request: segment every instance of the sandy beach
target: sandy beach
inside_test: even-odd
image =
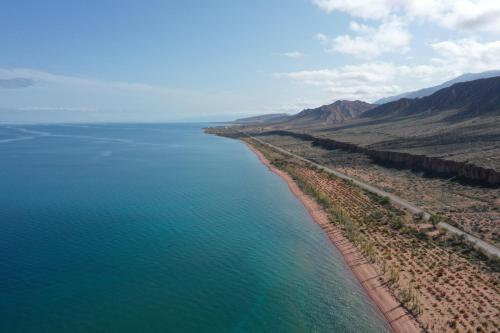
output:
[[[378,307],[394,332],[403,333],[423,332],[420,326],[412,316],[406,311],[382,282],[375,268],[351,242],[341,234],[343,233],[331,223],[326,213],[319,204],[310,197],[302,192],[299,187],[287,173],[274,167],[259,150],[247,143],[247,146],[258,156],[259,160],[273,172],[280,176],[288,185],[291,191],[303,204],[318,225],[320,225],[332,243],[341,253],[346,263],[352,271],[369,296]]]

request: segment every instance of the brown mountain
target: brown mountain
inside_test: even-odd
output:
[[[287,123],[324,123],[326,124],[339,123],[359,117],[360,115],[376,106],[359,100],[354,101],[340,100],[331,104],[312,109],[306,109],[288,119]]]
[[[420,98],[431,95],[441,89],[452,86],[454,84],[462,82],[467,82],[475,80],[489,78],[493,77],[500,76],[500,70],[496,70],[492,71],[488,71],[479,73],[469,73],[461,75],[451,80],[445,82],[436,86],[424,88],[416,91],[407,92],[399,95],[382,98],[374,103],[381,105],[387,103],[399,100],[403,98],[413,99],[414,98]]]
[[[411,99],[404,98],[397,101],[391,102],[378,106],[363,114],[362,117],[404,116],[413,115],[429,111],[433,113],[449,110],[455,110],[460,111],[452,117],[455,119],[466,118],[485,114],[500,113],[500,76],[484,79],[454,84],[450,87],[442,89],[429,96],[421,98]]]
[[[312,136],[317,143],[328,139],[327,145],[364,153],[371,158],[384,162],[397,163],[415,169],[445,174],[450,177],[457,176],[472,180],[479,180],[494,184],[500,184],[500,76],[455,84],[440,90],[429,96],[413,99],[405,98],[372,108],[346,122],[327,122],[330,116],[327,107],[303,111],[289,120],[272,126],[274,130]]]

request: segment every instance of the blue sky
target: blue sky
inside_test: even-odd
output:
[[[352,0],[156,1],[43,1],[3,0],[0,15],[0,41],[3,46],[0,55],[0,121],[172,121],[229,119],[245,115],[279,112],[296,112],[304,108],[331,102],[337,99],[359,99],[368,101],[441,82],[460,74],[500,68],[500,2],[495,0]]]

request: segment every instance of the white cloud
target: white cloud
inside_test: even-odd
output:
[[[373,29],[370,27],[366,25],[353,21],[352,20],[349,24],[350,29],[355,32],[358,33],[368,33],[372,31]]]
[[[394,15],[407,17],[405,19],[423,19],[453,30],[474,31],[487,31],[500,34],[500,1],[496,0],[311,0],[315,5],[327,12],[340,11],[356,17],[374,20],[385,20]]]
[[[448,67],[450,70],[454,70],[459,72],[470,71],[468,72],[491,70],[496,69],[500,69],[500,41],[497,41],[482,43],[473,38],[466,39],[445,41],[437,42],[430,45],[440,57],[433,60],[436,65]]]
[[[401,77],[405,78],[414,82],[437,82],[440,80],[445,80],[454,76],[454,73],[447,68],[443,67],[439,67],[431,64],[425,65],[403,65],[397,66],[398,73]]]
[[[373,59],[385,53],[404,53],[409,50],[409,46],[412,36],[407,30],[405,24],[395,17],[385,22],[376,28],[354,22],[350,22],[350,28],[358,35],[354,36],[348,35],[343,35],[333,38],[329,38],[322,34],[318,34],[317,38],[323,45],[327,45],[327,51],[333,53],[338,53],[349,54],[361,59]]]
[[[373,100],[381,96],[388,94],[398,93],[400,89],[393,81],[398,71],[397,67],[388,63],[367,63],[359,65],[348,65],[335,69],[326,69],[276,74],[277,77],[283,78],[287,78],[296,83],[320,87],[333,96],[334,99],[354,99]]]
[[[293,51],[291,52],[287,52],[282,55],[289,58],[301,58],[305,56],[305,54],[301,52],[297,51]]]
[[[337,69],[329,69],[305,71],[294,72],[282,74],[277,74],[278,77],[285,77],[310,85],[324,86],[335,85],[339,84],[339,83],[351,85],[355,84],[378,83],[387,81],[394,77],[396,73],[392,64],[386,63],[366,63],[359,65],[347,65]]]
[[[456,40],[440,40],[427,44],[434,53],[424,62],[418,62],[419,57],[414,57],[410,54],[406,55],[407,64],[403,65],[384,62],[372,62],[335,68],[287,73],[279,75],[299,84],[320,87],[334,98],[364,99],[370,101],[385,96],[440,83],[465,73],[500,69],[500,40],[487,41],[487,35],[482,34],[484,41],[479,40],[478,34],[485,31],[500,34],[500,1],[496,0],[311,0],[315,5],[327,12],[339,11],[365,20],[364,22],[352,21],[348,24],[352,33],[331,37],[324,34],[317,34],[316,39],[325,47],[328,52],[348,54],[363,59],[372,59],[387,53],[404,52],[408,51],[412,36],[408,31],[408,25],[416,23],[433,23],[451,30],[473,32],[475,36]]]
[[[348,13],[351,15],[367,19],[382,19],[388,16],[397,8],[400,1],[394,0],[393,1],[389,0],[313,0],[313,3],[323,10],[329,13],[335,11],[339,11]]]
[[[453,30],[474,31],[487,31],[496,33],[500,33],[500,1],[494,0],[414,0],[409,1],[405,9],[408,15],[419,18],[423,18]]]
[[[372,101],[385,96],[424,87],[433,84],[437,84],[467,72],[477,72],[500,69],[500,41],[482,43],[474,39],[461,39],[436,42],[430,45],[437,55],[427,63],[423,64],[400,65],[384,62],[370,62],[357,65],[348,65],[334,69],[326,69],[294,72],[277,74],[276,77],[287,78],[295,83],[319,87],[332,95],[334,99],[361,99]]]

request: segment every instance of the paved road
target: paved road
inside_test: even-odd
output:
[[[359,187],[370,192],[384,197],[388,197],[394,205],[407,210],[414,214],[421,214],[425,220],[429,219],[431,215],[420,208],[397,196],[366,183],[360,181],[337,171],[319,164],[281,148],[250,135],[242,131],[236,130],[239,132],[260,143],[278,151],[284,154],[314,165],[316,167],[321,169],[342,179],[350,181]],[[500,249],[480,239],[444,222],[439,222],[437,226],[445,229],[450,232],[464,237],[478,248],[482,249],[486,254],[500,257]]]

